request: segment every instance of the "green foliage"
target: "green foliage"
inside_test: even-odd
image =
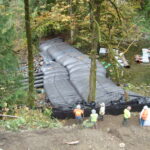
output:
[[[30,1],[30,6],[33,13],[31,14],[35,16],[39,14],[40,12],[45,10],[46,9],[47,10],[51,8],[51,4],[52,6],[54,2],[55,3],[56,0],[37,0],[39,1],[35,0],[31,0],[33,1]]]
[[[19,118],[15,119],[5,120],[1,120],[0,123],[1,126],[8,130],[16,131],[22,129],[28,129],[51,128],[56,128],[61,127],[61,125],[59,121],[53,118],[52,120],[51,116],[52,112],[51,109],[46,108],[43,113],[39,110],[30,110],[26,107],[23,108],[14,110],[16,111],[15,115],[19,116]]]
[[[45,108],[43,113],[44,115],[49,117],[50,116],[52,115],[52,110],[48,108]]]
[[[1,99],[0,104],[0,108],[5,102],[8,104],[17,103],[15,102],[19,99],[20,101],[21,99],[25,95],[23,91],[20,87],[21,87],[20,81],[21,77],[20,73],[16,70],[18,70],[18,64],[17,59],[13,51],[14,45],[13,40],[14,42],[15,36],[14,37],[15,33],[14,25],[12,21],[12,14],[9,10],[8,5],[7,7],[2,3],[1,2],[0,9],[0,34],[0,58],[0,99]]]
[[[4,121],[0,121],[0,125],[3,126],[8,130],[16,131],[20,129],[18,128],[20,128],[26,124],[26,122],[24,118],[20,117],[19,119],[11,120]]]
[[[38,6],[41,9],[35,9],[33,13],[32,22],[33,39],[36,40],[44,36],[47,36],[49,33],[50,35],[60,33],[66,30],[68,26],[70,19],[70,18],[66,13],[67,8],[65,4],[67,3],[65,2],[61,2],[54,5],[56,3],[45,4],[45,2],[41,3],[39,3]],[[48,6],[50,7],[47,7]]]
[[[150,25],[149,27],[150,23],[150,1],[148,0],[146,0],[141,3],[141,7],[138,12],[138,16],[136,18],[135,16],[135,21],[137,25],[141,28],[142,32],[144,32],[146,34],[150,34]],[[149,36],[148,38],[150,38]]]
[[[34,35],[33,39],[37,39],[45,35],[51,35],[59,33],[69,34],[70,30],[74,31],[74,39],[76,47],[83,49],[90,46],[91,42],[91,17],[89,4],[89,0],[82,0],[64,1],[58,0],[47,4],[46,0],[42,0],[35,4],[35,0],[33,0],[31,5],[32,5],[41,9],[34,9],[32,14],[37,14],[32,17],[32,27]],[[136,38],[138,31],[135,35],[135,31],[136,27],[134,22],[133,24],[133,19],[136,15],[136,11],[139,7],[139,2],[131,1],[123,2],[119,2],[107,0],[101,1],[100,11],[98,15],[99,17],[99,22],[96,23],[98,28],[97,32],[99,35],[99,40],[102,45],[107,47],[107,44],[110,43],[116,46],[120,43],[133,38]],[[100,6],[100,2],[97,1]]]
[[[20,50],[25,49],[26,44],[24,26],[24,9],[23,0],[0,0],[0,56],[0,100],[0,108],[5,106],[6,102],[9,106],[10,105],[26,103],[25,99],[27,94],[20,83],[21,76],[18,71],[18,65],[17,58],[14,52],[18,52]],[[42,37],[48,35],[52,36],[59,33],[62,33],[66,35],[70,32],[70,30],[74,31],[74,43],[76,47],[82,49],[86,54],[91,48],[91,17],[89,4],[89,0],[72,0],[70,4],[69,1],[55,0],[30,0],[31,15],[33,38],[33,42],[38,41]],[[141,27],[143,31],[148,33],[150,30],[150,1],[148,0],[143,1],[140,9],[139,5],[139,1],[127,1],[101,0],[101,6],[99,16],[99,22],[96,22],[97,26],[97,32],[99,36],[99,40],[100,44],[99,46],[108,48],[110,46],[114,48],[118,49],[124,52],[126,50],[120,45],[123,43],[131,39],[135,39],[140,31],[136,24],[137,24]],[[109,70],[115,70],[115,65],[112,58],[111,57],[109,61],[112,65]],[[141,79],[147,78],[147,82],[149,82],[147,74]],[[44,113],[48,115],[50,112],[46,110]],[[121,70],[118,70],[119,74],[121,73]],[[139,15],[136,14],[138,9]]]

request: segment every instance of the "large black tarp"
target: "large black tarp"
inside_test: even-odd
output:
[[[44,87],[48,97],[53,106],[53,107],[62,109],[63,110],[70,109],[71,106],[76,104],[76,102],[81,102],[82,100],[80,96],[72,85],[69,79],[69,75],[67,71],[63,66],[58,63],[54,62],[49,63],[51,64],[44,64],[42,68],[42,70],[44,73]]]
[[[61,39],[56,38],[54,39],[45,41],[45,42],[40,45],[41,56],[44,58],[44,63],[42,67],[42,70],[44,74],[44,87],[48,97],[50,101],[54,108],[61,110],[69,110],[74,107],[77,103],[86,102],[88,98],[89,88],[89,83],[90,67],[91,61],[88,56],[83,54],[76,49],[61,40]],[[97,84],[96,93],[96,106],[103,102],[108,106],[114,101],[114,102],[119,100],[123,97],[124,91],[121,87],[116,86],[110,79],[106,78],[106,71],[102,65],[97,60],[97,79],[96,86]],[[128,92],[132,101],[136,100],[139,95],[132,92]]]

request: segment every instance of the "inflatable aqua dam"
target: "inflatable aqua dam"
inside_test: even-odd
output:
[[[106,113],[108,114],[117,115],[123,112],[123,110],[126,106],[131,105],[133,109],[131,110],[136,111],[141,110],[144,104],[150,105],[150,98],[141,96],[133,92],[128,92],[130,100],[127,103],[124,99],[124,90],[120,87],[116,86],[109,78],[106,78],[106,71],[99,61],[97,61],[97,71],[96,94],[96,101],[93,103],[89,103],[87,102],[89,90],[89,85],[90,65],[91,61],[88,56],[82,53],[70,45],[64,42],[58,38],[53,39],[45,41],[40,45],[40,53],[43,58],[44,62],[41,68],[41,70],[44,76],[43,77],[44,88],[47,96],[53,108],[53,115],[58,118],[73,117],[73,113],[72,112],[76,105],[80,103],[85,111],[85,116],[88,116],[90,113],[92,108],[94,108],[98,111],[100,103],[104,102],[106,106]]]

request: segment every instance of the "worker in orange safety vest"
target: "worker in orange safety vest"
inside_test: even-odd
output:
[[[74,108],[73,113],[75,114],[75,118],[79,124],[80,123],[81,123],[83,118],[82,115],[83,117],[84,111],[85,110],[82,110],[80,105],[77,105],[75,109]]]
[[[140,125],[143,126],[144,126],[144,124],[147,119],[149,114],[149,110],[148,106],[144,106],[140,114]]]

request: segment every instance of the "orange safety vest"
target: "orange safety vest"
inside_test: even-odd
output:
[[[147,120],[148,114],[148,110],[144,110],[141,117],[143,120]]]
[[[75,116],[80,116],[84,113],[83,110],[79,109],[74,109]]]

